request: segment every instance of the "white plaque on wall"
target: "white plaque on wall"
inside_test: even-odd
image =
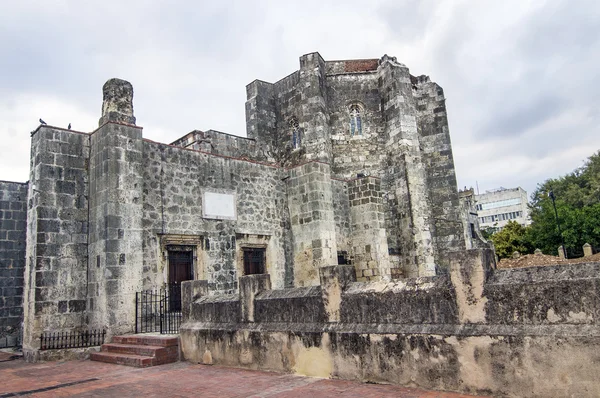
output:
[[[203,218],[218,219],[235,220],[237,219],[236,206],[236,197],[235,193],[221,193],[205,191],[203,195]]]

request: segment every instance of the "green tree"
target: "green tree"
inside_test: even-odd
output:
[[[492,236],[496,231],[496,229],[492,227],[487,227],[479,229],[482,235],[482,237],[486,240],[490,240]]]
[[[497,255],[501,258],[508,258],[516,251],[522,253],[529,253],[531,249],[527,233],[527,228],[514,221],[511,220],[499,231],[491,235],[491,239],[494,244]]]
[[[532,225],[527,232],[527,239],[533,247],[541,249],[544,253],[556,255],[557,249],[561,244],[561,237],[559,232],[552,202],[548,195],[551,190],[554,194],[556,206],[565,246],[570,257],[577,257],[582,255],[582,247],[584,243],[589,243],[596,248],[600,246],[600,151],[590,157],[583,166],[568,175],[554,179],[550,179],[539,185],[532,195],[531,212]]]

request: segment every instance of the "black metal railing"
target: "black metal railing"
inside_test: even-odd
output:
[[[40,338],[40,350],[60,349],[89,347],[102,345],[104,342],[106,330],[101,330],[70,331],[56,332],[43,332]]]
[[[136,293],[136,333],[147,333],[158,332],[162,334],[178,334],[181,323],[181,288],[180,284],[172,284],[163,289],[142,291]]]

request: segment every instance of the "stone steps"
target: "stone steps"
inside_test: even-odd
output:
[[[172,336],[130,335],[113,337],[111,343],[102,344],[100,352],[94,352],[90,354],[90,359],[94,361],[98,361],[136,367],[147,367],[165,364],[179,361],[179,338]]]

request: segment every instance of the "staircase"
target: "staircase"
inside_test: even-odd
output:
[[[100,352],[92,352],[90,356],[90,360],[124,365],[142,368],[176,362],[179,360],[179,336],[172,336],[140,334],[136,335],[114,336],[111,343],[103,344]]]

